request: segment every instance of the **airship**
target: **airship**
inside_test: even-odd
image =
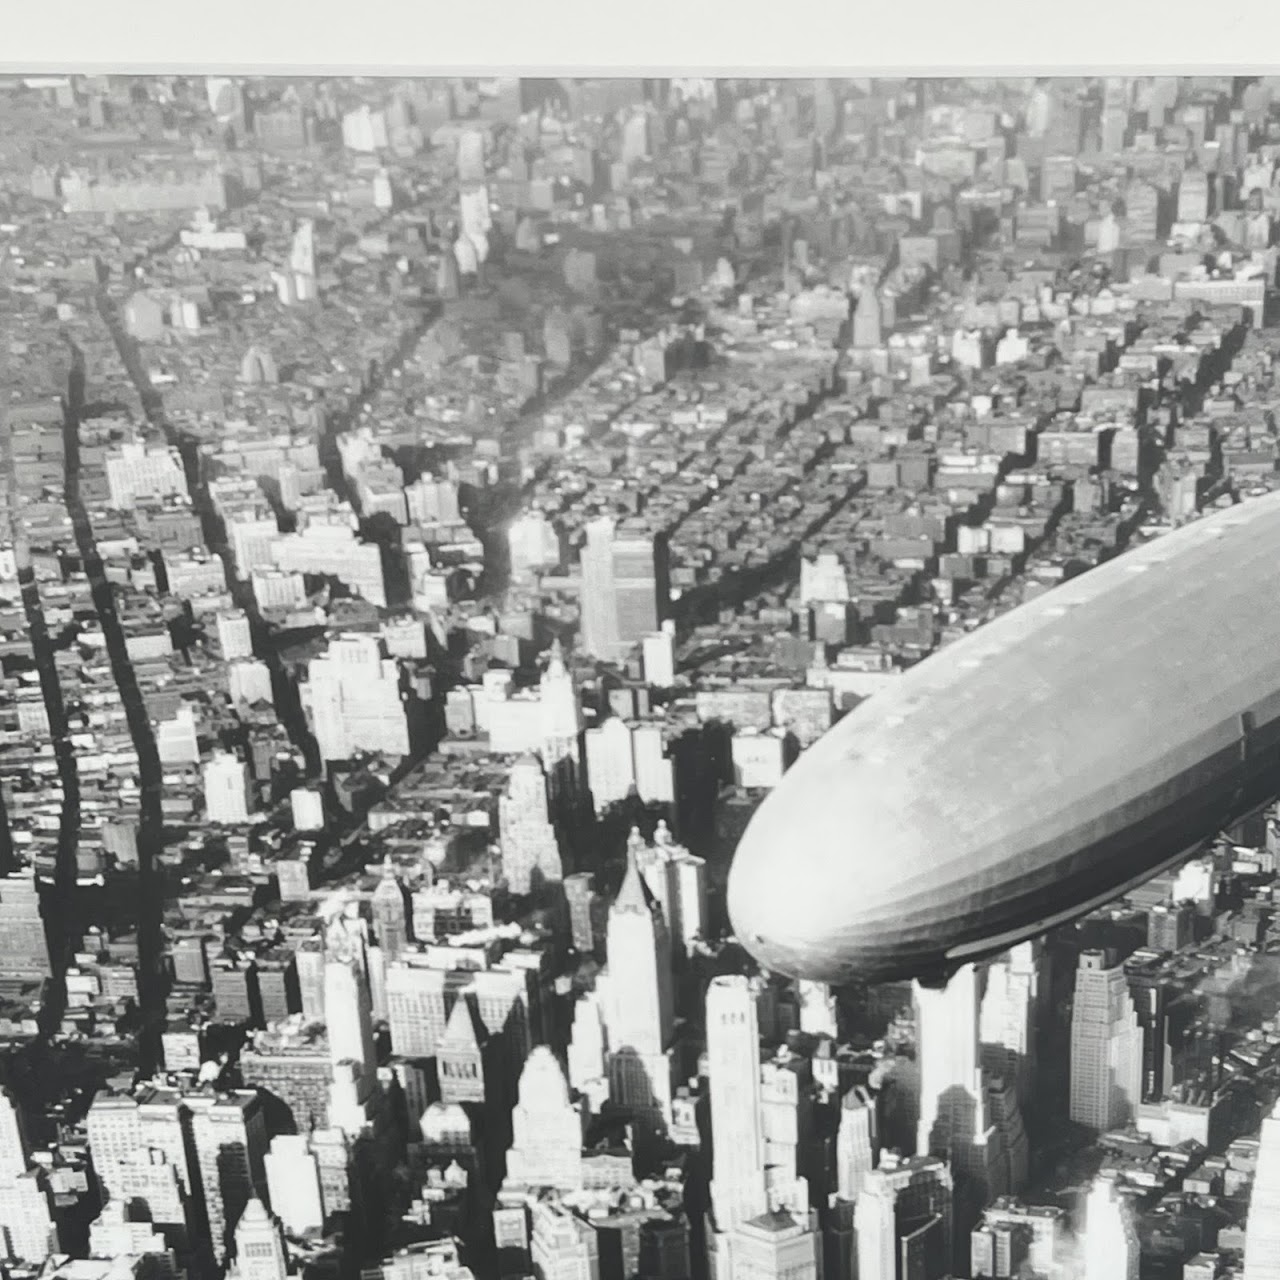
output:
[[[1003,615],[917,664],[850,712],[797,760],[755,813],[734,854],[726,889],[735,937],[766,970],[838,985],[911,978],[931,982],[1094,910],[1184,859],[1221,831],[1280,795],[1280,498],[1280,493],[1246,501],[1151,540]]]

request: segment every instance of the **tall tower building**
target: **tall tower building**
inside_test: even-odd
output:
[[[663,546],[649,535],[619,533],[610,517],[602,517],[589,522],[581,558],[582,582],[582,647],[592,656],[608,662],[620,662],[644,636],[658,630],[665,604]]]
[[[917,1152],[947,1157],[955,1177],[953,1211],[957,1243],[967,1264],[969,1234],[984,1206],[997,1196],[1008,1192],[1005,1134],[991,1121],[987,1091],[979,1061],[978,1038],[978,969],[966,964],[941,988],[916,985],[918,1055],[920,1075],[920,1109]]]
[[[325,1219],[318,1161],[309,1146],[308,1138],[300,1133],[274,1136],[264,1162],[268,1193],[272,1208],[287,1231],[298,1236],[323,1229]]]
[[[879,1168],[867,1175],[855,1206],[858,1280],[898,1280],[909,1275],[914,1280],[941,1280],[952,1273],[952,1178],[946,1162],[935,1156],[919,1156],[904,1160],[893,1153],[886,1153]]]
[[[529,894],[538,884],[559,883],[564,876],[555,828],[550,820],[546,780],[542,767],[536,757],[526,754],[511,767],[506,793],[499,798],[499,828],[503,875],[512,894],[523,896]]]
[[[986,976],[986,988],[981,1001],[979,1032],[983,1067],[990,1073],[1013,1081],[1020,1105],[1025,1108],[1031,1100],[1034,1082],[1038,1003],[1040,998],[1042,943],[1037,940],[1021,943],[989,965]]]
[[[531,1051],[520,1078],[518,1101],[512,1115],[513,1142],[507,1155],[505,1188],[526,1187],[546,1187],[568,1192],[582,1187],[582,1117],[571,1102],[563,1072],[550,1048],[541,1044]]]
[[[632,829],[629,842],[644,880],[662,910],[676,953],[689,955],[696,939],[702,935],[707,919],[707,898],[705,862],[674,841],[665,821],[659,820],[650,846],[645,844],[637,829]]]
[[[1084,1266],[1082,1280],[1138,1280],[1140,1256],[1139,1240],[1128,1210],[1113,1180],[1099,1177],[1095,1182],[1087,1200],[1083,1246]]]
[[[8,1089],[0,1088],[0,1180],[21,1176],[27,1169],[27,1145],[22,1115]]]
[[[266,1125],[258,1095],[252,1090],[239,1090],[229,1094],[193,1094],[186,1100],[192,1114],[192,1131],[215,1261],[224,1262],[233,1230],[250,1199],[261,1194],[265,1181]]]
[[[388,961],[398,959],[408,947],[408,918],[404,889],[389,856],[383,862],[379,883],[372,896],[371,907],[378,944]]]
[[[326,961],[324,974],[325,988],[325,1013],[331,1059],[335,1066],[345,1061],[356,1063],[364,1077],[368,1077],[376,1063],[370,1000],[362,974],[354,963],[343,959],[330,958]]]
[[[878,1152],[875,1101],[864,1086],[854,1086],[843,1096],[836,1146],[837,1172],[837,1192],[842,1200],[856,1201],[865,1177],[875,1168]]]
[[[1280,1103],[1262,1123],[1258,1156],[1246,1228],[1243,1280],[1280,1280]]]
[[[587,781],[597,815],[601,813],[611,805],[627,798],[636,782],[632,733],[620,718],[611,716],[598,726],[588,729],[585,734]]]
[[[539,702],[541,709],[543,741],[542,757],[548,772],[553,771],[561,760],[570,759],[576,766],[580,757],[579,739],[582,732],[581,710],[571,675],[566,667],[560,642],[557,638],[552,642],[547,665],[539,681]]]
[[[667,1054],[674,1023],[673,976],[670,939],[660,908],[652,899],[639,872],[634,855],[629,850],[624,880],[609,912],[606,937],[608,976],[605,986],[605,1010],[614,1098],[622,1107],[649,1113],[655,1109],[665,1114],[670,1104],[670,1064]]]
[[[256,1196],[249,1200],[235,1229],[235,1274],[239,1280],[286,1280],[288,1272],[287,1258],[279,1226]]]
[[[1092,951],[1081,953],[1076,978],[1071,1030],[1070,1119],[1099,1131],[1125,1124],[1134,1114],[1141,1097],[1142,1033],[1122,966],[1108,967],[1103,952]]]
[[[203,784],[207,820],[221,824],[245,824],[249,822],[252,795],[247,763],[231,752],[216,751],[203,768]]]
[[[724,1233],[766,1211],[767,1201],[758,1018],[755,989],[747,978],[736,975],[714,977],[708,986],[705,1009],[707,1066],[712,1136],[712,1208],[717,1229]]]
[[[139,1103],[132,1096],[103,1093],[95,1096],[86,1116],[86,1132],[95,1174],[103,1193],[104,1201],[120,1194],[121,1182],[119,1164],[133,1155],[143,1144]]]
[[[837,1037],[836,1013],[836,1001],[830,987],[824,983],[802,979],[797,982],[797,992],[799,1007],[800,1030],[807,1034]]]
[[[669,1044],[673,1023],[673,1001],[669,935],[659,905],[654,901],[641,876],[634,855],[629,853],[626,869],[618,894],[609,909],[606,936],[607,961],[612,978],[605,1015],[612,1049],[631,1048],[643,1055],[662,1054]]]
[[[382,642],[375,636],[358,634],[338,636],[330,642],[327,652],[311,661],[303,694],[311,713],[312,725],[321,757],[326,761],[347,759],[359,751],[374,751],[396,756],[408,755],[410,747],[407,722],[397,661],[382,654]]]

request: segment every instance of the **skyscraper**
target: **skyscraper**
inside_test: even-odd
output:
[[[894,1153],[886,1153],[879,1168],[867,1175],[855,1209],[859,1280],[896,1280],[909,1275],[915,1280],[941,1280],[951,1272],[952,1182],[949,1166],[940,1158],[925,1155],[903,1160]],[[907,1258],[912,1258],[913,1268],[902,1265]]]
[[[379,637],[362,634],[336,636],[330,643],[326,653],[310,661],[303,702],[310,707],[313,728],[321,757],[326,761],[347,759],[359,751],[379,752],[395,756],[407,756],[410,746],[398,664],[394,659],[384,657]]]
[[[103,1093],[95,1097],[86,1116],[86,1131],[94,1170],[105,1200],[120,1193],[119,1163],[137,1151],[142,1144],[142,1131],[138,1103],[132,1096]]]
[[[582,1117],[571,1102],[563,1072],[552,1051],[547,1046],[537,1046],[529,1055],[520,1078],[517,1104],[512,1114],[513,1141],[507,1156],[505,1187],[544,1187],[567,1191],[577,1190],[582,1184]]]
[[[378,944],[388,961],[399,958],[408,946],[408,921],[404,890],[389,855],[382,865],[379,882],[372,896],[371,907]]]
[[[324,1228],[324,1211],[318,1161],[309,1147],[307,1136],[300,1134],[274,1136],[264,1162],[268,1193],[272,1208],[287,1231],[298,1236]]]
[[[1139,1241],[1128,1209],[1113,1180],[1101,1176],[1095,1182],[1087,1198],[1083,1247],[1084,1272],[1081,1280],[1138,1280],[1140,1255]]]
[[[665,821],[659,819],[651,844],[646,845],[636,828],[632,828],[629,841],[645,883],[661,907],[676,953],[688,955],[695,940],[702,935],[707,919],[707,899],[705,862],[674,841]]]
[[[875,1101],[864,1086],[854,1086],[843,1096],[836,1144],[837,1176],[837,1192],[841,1199],[856,1201],[865,1177],[875,1168],[878,1152]]]
[[[1142,1033],[1121,965],[1108,967],[1103,952],[1090,951],[1080,954],[1071,1027],[1070,1119],[1100,1131],[1124,1124],[1134,1114],[1141,1097]]]
[[[542,1200],[533,1205],[530,1251],[535,1273],[542,1280],[600,1280],[599,1250],[596,1231],[559,1202]]]
[[[665,606],[663,596],[663,545],[648,534],[618,533],[612,518],[602,517],[588,523],[581,558],[582,582],[582,646],[592,657],[619,663],[644,636],[658,630]]]
[[[587,781],[597,814],[601,813],[611,805],[627,798],[636,782],[632,735],[625,722],[615,716],[611,716],[598,726],[588,729],[585,734]]]
[[[511,767],[506,793],[499,798],[499,828],[503,875],[509,890],[516,895],[528,895],[538,884],[559,883],[563,874],[559,848],[555,830],[550,820],[546,781],[542,767],[535,756],[525,755]]]
[[[1261,1126],[1258,1157],[1246,1227],[1243,1280],[1280,1280],[1280,1102]]]
[[[1036,940],[1020,944],[994,961],[988,968],[980,1009],[979,1033],[983,1066],[990,1073],[1010,1080],[1014,1083],[1019,1102],[1025,1108],[1030,1101],[1035,1077],[1036,1019],[1040,995],[1042,943]]]
[[[560,642],[556,639],[552,641],[547,665],[539,680],[539,701],[542,723],[542,757],[548,773],[552,773],[560,762],[567,758],[577,765],[580,757],[579,739],[582,731],[581,711],[572,676],[566,667]]]
[[[249,1200],[235,1229],[235,1274],[238,1280],[286,1280],[288,1272],[287,1258],[279,1227],[260,1200],[255,1196]]]
[[[659,905],[653,901],[638,870],[634,853],[629,850],[626,871],[618,894],[609,911],[606,940],[608,969],[605,1010],[614,1098],[622,1107],[641,1111],[666,1110],[670,1101],[670,1065],[666,1055],[673,1028],[673,981],[670,939]]]
[[[186,1099],[192,1114],[192,1132],[209,1224],[210,1238],[216,1261],[224,1261],[232,1232],[250,1199],[261,1193],[265,1180],[264,1160],[267,1148],[266,1125],[258,1095],[253,1090],[239,1090],[228,1094],[194,1094]]]
[[[0,1179],[19,1176],[27,1169],[27,1146],[22,1115],[8,1089],[0,1088]]]
[[[716,1228],[724,1233],[766,1211],[765,1150],[756,992],[748,978],[736,975],[714,977],[708,987],[705,1004],[707,1069],[712,1135],[712,1207]]]
[[[941,988],[916,985],[920,1103],[917,1152],[947,1157],[954,1176],[953,1218],[960,1260],[967,1262],[969,1234],[984,1206],[996,1196],[1009,1192],[1006,1133],[992,1121],[988,1093],[979,1060],[978,1037],[978,969],[966,964]]]
[[[811,1035],[823,1035],[835,1038],[837,1034],[835,998],[829,986],[824,983],[802,979],[797,982],[797,990],[801,1031]]]
[[[336,1065],[345,1061],[354,1062],[367,1077],[376,1063],[370,1002],[366,985],[357,965],[345,959],[330,958],[326,961],[324,974],[325,988],[325,1016],[328,1033],[331,1061]]]

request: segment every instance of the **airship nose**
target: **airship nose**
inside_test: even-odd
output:
[[[735,937],[764,969],[790,976],[838,983],[849,978],[845,948],[836,944],[846,937],[857,913],[849,894],[853,877],[843,876],[832,883],[832,840],[840,840],[835,850],[847,846],[851,833],[846,826],[841,833],[832,829],[821,810],[811,813],[811,821],[798,829],[793,822],[781,827],[775,817],[781,810],[766,803],[753,818],[736,849],[727,884],[727,907]]]

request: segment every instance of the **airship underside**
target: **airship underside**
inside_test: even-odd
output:
[[[1280,793],[1280,494],[1214,514],[1082,575],[941,650],[850,713],[796,763],[757,811],[736,851],[728,889],[730,914],[738,940],[769,970],[836,983],[908,977],[935,978],[1075,918],[1125,893]]]

